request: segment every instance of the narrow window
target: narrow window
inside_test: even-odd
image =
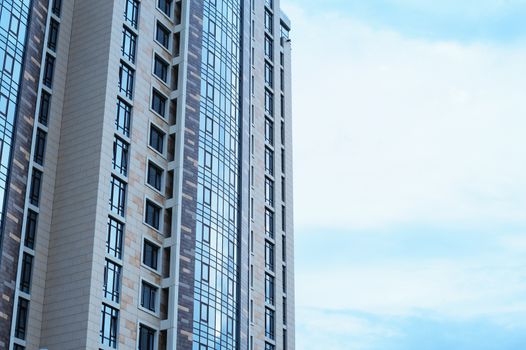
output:
[[[160,227],[161,207],[160,207],[149,200],[146,201],[145,218],[145,222],[149,225],[158,230],[160,229]]]
[[[111,307],[107,305],[103,304],[101,315],[101,319],[100,340],[101,344],[106,345],[112,348],[116,348],[117,346],[118,314],[118,310]]]
[[[130,61],[130,62],[135,63],[136,55],[136,46],[137,36],[125,27],[123,30],[123,40],[121,48],[122,53],[123,57],[124,57]]]
[[[110,190],[110,198],[109,202],[110,206],[110,210],[118,214],[119,215],[124,216],[125,212],[125,204],[126,188],[126,184],[117,178],[112,176]]]
[[[270,90],[265,89],[265,111],[268,115],[273,116],[274,114],[274,98],[272,92],[268,91]]]
[[[265,118],[265,140],[268,144],[273,145],[274,143],[274,125],[273,121],[268,118]]]
[[[171,12],[172,0],[158,0],[158,5],[159,9],[169,17],[171,18]]]
[[[132,107],[122,100],[118,98],[117,107],[117,111],[115,123],[116,129],[124,134],[124,135],[129,137],[130,129],[131,111]]]
[[[265,200],[266,204],[272,207],[274,206],[274,182],[270,179],[266,177],[265,180]]]
[[[265,300],[268,304],[273,305],[274,305],[275,288],[274,285],[274,277],[268,274],[265,274]]]
[[[268,174],[273,175],[274,175],[274,155],[273,151],[269,148],[266,147],[265,150],[265,169]]]
[[[113,159],[112,161],[113,169],[123,176],[127,176],[128,168],[129,146],[126,142],[115,136],[113,147]]]
[[[132,68],[125,64],[121,62],[119,73],[119,91],[123,93],[127,97],[131,99],[133,95],[134,79],[134,72]]]
[[[33,260],[33,256],[30,255],[24,252],[23,256],[21,270],[20,284],[19,287],[21,291],[29,294],[30,290],[31,283],[31,279]]]
[[[271,271],[274,271],[275,263],[274,265],[275,260],[274,255],[274,245],[266,240],[265,245],[265,267]]]
[[[50,108],[51,99],[51,95],[45,91],[42,91],[41,94],[40,106],[39,115],[39,122],[44,125],[46,126],[48,125]]]
[[[274,238],[274,214],[271,210],[267,209],[265,209],[265,231],[267,236],[271,238]]]
[[[25,241],[25,246],[31,249],[34,249],[36,236],[37,223],[38,215],[37,213],[31,210],[28,210],[27,221],[26,219]]]
[[[167,83],[168,79],[168,72],[169,64],[157,55],[155,55],[154,62],[154,74],[164,82]]]
[[[155,344],[155,337],[156,331],[146,326],[141,324],[139,328],[139,341],[138,350],[154,350]]]
[[[17,312],[15,328],[15,337],[16,337],[25,341],[26,335],[28,316],[29,306],[29,301],[23,298],[19,298]]]
[[[121,267],[118,265],[106,259],[106,263],[104,271],[104,279],[103,292],[105,298],[114,302],[118,303],[120,299],[120,293]]]
[[[158,288],[148,283],[143,281],[142,283],[141,296],[141,306],[151,311],[156,311],[156,300],[157,296]]]
[[[158,259],[159,247],[156,245],[146,240],[144,241],[143,254],[143,264],[155,270],[157,270],[158,266]]]
[[[154,111],[164,118],[166,113],[166,106],[167,98],[161,94],[161,93],[154,89],[153,88],[152,97],[152,104],[151,106]]]
[[[133,28],[137,29],[138,19],[139,5],[139,1],[137,0],[126,0],[125,11],[124,15],[125,19]]]
[[[30,203],[36,206],[40,205],[39,204],[40,196],[42,181],[42,177],[43,175],[41,171],[34,169],[33,169],[31,182],[30,191]]]
[[[112,218],[108,218],[108,228],[106,244],[107,252],[109,254],[116,258],[121,259],[122,257],[122,248],[124,229],[124,225],[117,221]]]
[[[58,40],[59,28],[59,24],[56,20],[52,19],[51,19],[48,37],[48,43],[47,41],[48,48],[52,50],[52,51],[56,51]]]
[[[52,11],[56,16],[60,17],[61,11],[62,0],[53,0],[52,9]]]
[[[265,83],[271,88],[273,88],[273,68],[270,63],[266,62],[265,63],[265,71],[264,69]]]
[[[34,161],[42,166],[44,162],[45,147],[46,145],[46,133],[40,129],[37,129],[37,133],[36,135],[35,142]]]
[[[156,29],[156,40],[165,48],[169,50],[170,40],[170,30],[168,29],[159,22],[157,22]]]
[[[265,308],[265,336],[269,338],[270,339],[274,339],[275,335],[275,328],[274,311],[268,308]]]
[[[165,133],[156,127],[152,125],[150,127],[150,138],[149,142],[150,146],[160,153],[163,154]]]
[[[50,88],[52,87],[53,77],[54,70],[55,58],[48,54],[45,61],[44,70],[43,83]]]
[[[147,179],[147,183],[159,191],[161,191],[162,182],[163,170],[152,162],[148,162]]]

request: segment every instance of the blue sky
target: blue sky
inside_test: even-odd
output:
[[[526,348],[526,103],[526,25],[526,1],[498,0],[434,0],[282,0],[282,6],[293,22],[293,95],[296,244],[296,299],[297,349],[366,350],[432,349],[517,350]]]

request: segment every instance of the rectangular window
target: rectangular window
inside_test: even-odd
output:
[[[275,346],[273,344],[266,342],[265,341],[265,346],[264,350],[275,350]]]
[[[281,144],[284,145],[285,143],[285,124],[282,120],[281,122],[281,130],[280,128]]]
[[[267,209],[265,209],[265,231],[267,236],[271,238],[274,238],[274,214],[271,210]]]
[[[154,74],[160,79],[167,84],[168,80],[168,74],[169,64],[164,60],[157,55],[155,55],[154,60]]]
[[[128,22],[133,28],[137,29],[138,19],[139,5],[139,1],[137,0],[126,0],[125,10],[124,17],[127,23]]]
[[[282,268],[282,288],[284,293],[286,293],[287,289],[287,285],[286,280],[287,282],[286,268],[284,265]]]
[[[172,0],[158,0],[158,8],[169,17],[171,18],[171,12]]]
[[[273,68],[270,63],[269,63],[265,61],[265,71],[264,69],[265,83],[271,88],[273,88]]]
[[[32,210],[28,210],[27,221],[26,219],[25,238],[25,246],[31,249],[34,249],[36,237],[36,233],[37,225],[38,214]]]
[[[273,17],[272,13],[268,10],[265,10],[264,23],[265,29],[271,34],[273,34]]]
[[[286,158],[285,155],[285,151],[282,147],[281,152],[281,169],[282,173],[285,173],[285,162]]]
[[[281,198],[284,203],[286,200],[286,186],[285,177],[281,177]]]
[[[267,118],[265,118],[265,141],[271,145],[275,144],[274,143],[274,122],[271,120]]]
[[[156,29],[156,40],[165,48],[169,50],[170,46],[170,35],[171,33],[169,29],[168,29],[159,22],[157,22]]]
[[[160,153],[163,154],[165,133],[156,127],[152,125],[150,125],[150,137],[149,142],[150,146]]]
[[[274,114],[274,98],[272,92],[266,89],[265,90],[265,111],[268,115],[273,116]]]
[[[25,347],[22,346],[18,344],[13,344],[13,350],[25,350]]]
[[[126,184],[117,178],[112,176],[110,190],[110,198],[109,202],[110,210],[124,217],[125,211]]]
[[[283,297],[282,302],[283,315],[282,320],[284,325],[288,324],[287,323],[287,301],[286,297]]]
[[[210,274],[210,266],[207,264],[202,262],[201,265],[201,279],[202,281],[207,283],[209,282]]]
[[[118,137],[115,136],[113,146],[113,157],[112,161],[113,169],[120,174],[127,177],[128,165],[129,149],[129,145]]]
[[[25,341],[26,335],[28,316],[29,306],[29,301],[20,297],[18,300],[18,305],[16,318],[15,331],[15,337],[16,337]]]
[[[274,339],[275,335],[275,320],[274,311],[268,308],[265,308],[265,336],[269,338],[270,339]]]
[[[118,310],[111,307],[107,305],[103,304],[101,315],[101,319],[100,340],[101,344],[106,345],[112,348],[117,348],[117,342],[118,320]]]
[[[148,283],[143,281],[142,283],[141,294],[141,306],[151,311],[156,311],[156,300],[157,296],[158,288]]]
[[[52,9],[53,14],[54,14],[59,17],[60,17],[61,11],[62,0],[53,0]]]
[[[285,206],[282,206],[282,211],[281,215],[282,219],[281,226],[283,232],[287,231],[286,230],[286,210]]]
[[[44,161],[45,148],[46,144],[46,133],[40,129],[37,129],[37,132],[35,140],[34,162],[39,163],[37,164],[43,165]]]
[[[265,35],[264,48],[265,55],[271,62],[273,59],[273,41],[269,36]]]
[[[268,174],[273,175],[274,175],[274,155],[273,151],[269,148],[266,147],[265,150],[265,170]]]
[[[211,199],[212,193],[210,189],[211,188],[205,187],[203,189],[203,203],[209,206],[211,205]]]
[[[30,255],[24,252],[23,256],[21,270],[20,284],[19,287],[21,291],[29,294],[30,290],[31,283],[31,279],[33,260],[33,256]]]
[[[271,305],[274,305],[275,289],[274,281],[274,277],[268,274],[265,274],[265,302]]]
[[[270,8],[272,9],[273,7],[273,0],[265,0],[265,5]]]
[[[44,85],[45,85],[50,88],[52,87],[53,77],[54,70],[55,58],[48,54],[46,57],[44,68],[44,72],[43,81]]]
[[[155,204],[151,201],[150,200],[146,200],[145,218],[145,222],[149,225],[158,230],[160,229],[161,207]]]
[[[103,294],[105,298],[114,302],[119,303],[120,297],[121,270],[120,266],[106,259],[106,263],[104,271],[104,277]]]
[[[286,262],[286,236],[284,235],[282,235],[282,258],[283,262]]]
[[[266,177],[265,180],[265,200],[266,204],[272,207],[274,206],[274,182],[270,179]]]
[[[41,94],[40,106],[39,115],[39,122],[44,125],[46,126],[48,125],[50,108],[51,99],[51,95],[45,91],[42,91]]]
[[[211,230],[210,226],[206,225],[207,224],[202,224],[202,232],[203,242],[208,243],[210,243],[211,234]]]
[[[208,322],[209,310],[209,306],[205,303],[201,302],[200,307],[200,318],[201,322],[207,323]]]
[[[123,57],[129,60],[130,62],[135,63],[136,55],[136,48],[137,36],[125,27],[123,30],[123,40],[121,48],[122,53]]]
[[[116,129],[121,132],[126,136],[129,137],[130,131],[130,127],[131,113],[132,107],[121,99],[118,99],[117,106],[117,112],[115,122]]]
[[[48,40],[47,44],[48,48],[52,50],[52,51],[56,51],[58,40],[59,28],[59,24],[56,20],[52,19],[51,18],[49,32],[48,36]]]
[[[274,271],[275,265],[274,246],[273,244],[267,241],[265,241],[265,267],[271,271]]]
[[[134,79],[134,72],[132,68],[122,62],[121,61],[119,72],[119,91],[123,94],[131,100],[133,95]]]
[[[159,191],[161,191],[162,182],[163,170],[152,162],[150,161],[148,162],[147,179],[147,183]]]
[[[42,181],[42,177],[43,175],[41,171],[34,169],[33,169],[30,189],[30,193],[29,200],[30,198],[30,203],[36,206],[40,205],[39,204],[40,196]]]
[[[283,67],[280,71],[280,87],[281,91],[284,91],[285,80],[284,75],[284,71]],[[282,94],[282,96],[282,101],[284,98]],[[282,112],[284,109],[285,108],[282,108]],[[285,113],[282,113],[282,117],[284,114]]]
[[[108,228],[106,244],[107,252],[109,254],[116,258],[121,259],[122,257],[122,248],[124,229],[124,225],[110,217],[108,220]]]
[[[151,108],[157,113],[164,118],[165,116],[166,110],[166,106],[167,98],[161,94],[161,93],[154,89],[152,91],[152,103]]]
[[[139,341],[138,350],[154,350],[155,348],[155,337],[156,331],[146,326],[141,324],[139,328]]]
[[[155,270],[159,269],[158,268],[158,261],[159,247],[156,245],[146,240],[144,241],[143,254],[143,264],[144,264]]]

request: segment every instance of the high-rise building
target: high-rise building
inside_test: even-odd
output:
[[[294,350],[294,310],[291,109],[289,21],[277,0],[0,0],[0,234],[0,350],[136,349],[143,350]]]

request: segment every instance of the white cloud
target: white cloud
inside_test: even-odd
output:
[[[479,44],[463,45],[451,42],[430,42],[405,38],[394,32],[374,30],[362,23],[337,15],[311,17],[296,7],[285,6],[285,10],[294,23],[293,44],[293,105],[295,156],[295,219],[297,227],[352,228],[367,228],[409,223],[454,223],[463,224],[493,222],[524,223],[526,219],[526,153],[526,105],[523,100],[526,95],[526,49]]]

